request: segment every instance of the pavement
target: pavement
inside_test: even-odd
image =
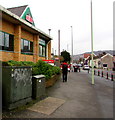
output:
[[[108,80],[99,76],[95,76],[95,83],[93,86],[91,83],[91,76],[90,72],[88,75],[87,71],[83,71],[83,70],[80,72],[72,72],[68,73],[68,81],[66,82],[62,82],[62,78],[58,81],[55,84],[55,85],[47,89],[47,93],[49,97],[56,98],[64,101],[63,104],[62,104],[58,107],[50,114],[45,114],[38,111],[34,111],[30,109],[25,109],[14,113],[7,117],[14,118],[113,118],[113,81]]]

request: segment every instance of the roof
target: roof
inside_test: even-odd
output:
[[[5,19],[6,19],[10,22],[14,24],[19,24],[23,27],[21,28],[28,29],[28,31],[32,32],[30,33],[38,34],[42,37],[45,37],[45,39],[50,40],[52,40],[51,36],[50,36],[39,29],[34,26],[28,22],[24,20],[18,16],[8,10],[0,5],[0,10],[2,13],[2,18]]]
[[[24,5],[24,6],[15,7],[9,8],[6,9],[8,10],[20,17],[21,17],[21,16],[28,5]]]
[[[84,58],[86,58],[92,54],[84,54]]]
[[[102,59],[107,56],[113,57],[111,54],[107,53],[107,54],[101,57],[101,59]]]

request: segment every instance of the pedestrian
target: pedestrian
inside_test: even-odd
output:
[[[72,63],[71,65],[71,71],[72,73],[74,71],[74,67]]]
[[[69,63],[68,67],[68,71],[69,73],[71,69],[71,65]]]
[[[62,72],[63,78],[63,82],[67,82],[67,78],[68,70],[68,65],[65,61],[62,65]]]

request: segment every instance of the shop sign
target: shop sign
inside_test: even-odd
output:
[[[54,60],[42,60],[49,64],[53,66],[54,66]]]
[[[31,16],[30,15],[26,15],[26,20],[30,22],[31,23],[33,23],[33,20]]]
[[[39,40],[39,44],[44,45],[46,45],[44,40],[40,39]]]

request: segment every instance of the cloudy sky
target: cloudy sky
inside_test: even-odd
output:
[[[58,30],[60,30],[60,43],[61,51],[64,49],[71,53],[71,25],[73,28],[73,51],[74,55],[79,54],[86,52],[90,52],[91,50],[91,23],[90,0],[0,0],[0,5],[1,5],[6,8],[14,7],[18,6],[27,5],[30,7],[32,14],[36,27],[48,34],[49,34],[48,28],[49,29],[51,29],[50,36],[53,38],[52,43],[52,47],[54,51],[57,55],[58,53]],[[113,48],[113,1],[115,0],[92,0],[93,8],[93,31],[94,45],[94,49],[95,51],[100,50],[112,50]]]

